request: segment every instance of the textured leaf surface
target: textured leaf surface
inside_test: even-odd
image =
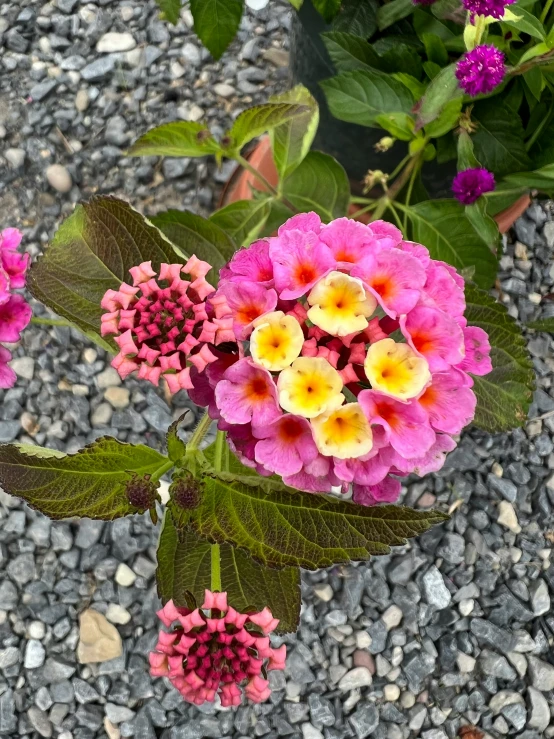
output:
[[[479,427],[491,433],[505,431],[523,424],[526,420],[534,389],[535,377],[532,365],[527,352],[525,339],[513,318],[509,316],[505,307],[497,302],[487,293],[468,283],[466,289],[467,308],[465,314],[469,324],[479,326],[488,333],[492,349],[491,354],[493,371],[484,377],[474,377],[475,384],[473,389],[477,396],[478,402],[474,423]]]
[[[286,180],[283,184],[283,195],[301,212],[315,211],[326,221],[345,216],[347,212],[350,195],[350,187],[347,175],[343,167],[332,156],[316,151],[311,151],[302,162]]]
[[[476,104],[472,113],[472,118],[478,122],[478,129],[473,135],[475,155],[484,167],[492,171],[498,177],[529,168],[531,162],[525,147],[525,136],[520,116],[496,98],[482,101]]]
[[[268,605],[274,616],[281,620],[276,632],[284,633],[296,631],[299,619],[301,601],[299,568],[289,567],[278,570],[260,566],[246,553],[227,544],[220,546],[222,589],[227,592],[229,604],[241,612],[251,607],[261,610]],[[207,541],[200,539],[190,529],[178,535],[170,515],[166,513],[159,542],[157,579],[159,596],[164,603],[171,599],[179,606],[186,606],[186,591],[192,593],[198,604],[203,602],[205,588],[211,589],[211,546]]]
[[[155,450],[145,446],[127,444],[105,436],[70,456],[33,447],[14,445],[0,446],[0,484],[7,493],[22,498],[32,507],[53,519],[60,519],[78,516],[106,520],[110,520],[133,513],[142,512],[130,504],[125,493],[125,487],[134,471],[139,475],[152,474],[168,460]]]
[[[335,17],[341,6],[341,0],[312,0],[314,6],[326,22],[331,22],[334,17]]]
[[[271,98],[271,102],[277,103],[298,104],[305,107],[305,112],[295,116],[272,129],[270,133],[274,161],[281,180],[285,179],[302,162],[309,152],[319,124],[319,109],[316,101],[306,88],[300,85],[289,91]]]
[[[187,415],[189,411],[185,411],[179,418],[170,425],[166,435],[166,439],[168,454],[169,458],[174,462],[178,462],[186,453],[186,443],[178,436],[178,430],[180,425]]]
[[[230,204],[212,214],[210,221],[222,229],[239,245],[248,245],[255,240],[263,228],[271,210],[271,198],[265,198],[257,200],[241,200]]]
[[[303,119],[309,111],[306,106],[298,101],[274,102],[249,108],[239,115],[227,135],[231,139],[230,150],[238,153],[246,143],[266,132],[271,131],[276,127],[295,119]],[[292,91],[287,94],[291,96]]]
[[[181,0],[157,0],[158,5],[163,14],[164,18],[174,25],[178,23],[180,14],[181,6]]]
[[[554,318],[550,317],[529,322],[526,325],[528,328],[544,332],[554,333]]]
[[[416,7],[412,0],[392,0],[378,8],[377,15],[377,21],[379,30],[383,30],[414,12]]]
[[[220,145],[214,138],[205,124],[198,122],[178,121],[165,124],[152,129],[138,139],[127,152],[127,156],[161,156],[184,157],[199,157],[220,152]]]
[[[379,69],[381,65],[379,57],[372,47],[364,38],[351,34],[336,31],[322,34],[322,37],[330,57],[338,72],[346,72],[361,69],[375,68]]]
[[[408,213],[412,224],[414,240],[426,245],[434,259],[442,260],[454,266],[459,270],[473,266],[475,267],[475,278],[479,285],[487,288],[491,286],[496,276],[497,264],[496,258],[480,235],[476,231],[465,215],[463,205],[454,200],[437,200],[421,202],[409,208]]]
[[[356,35],[368,39],[374,34],[377,29],[377,19],[376,17],[378,5],[376,0],[343,0],[340,11],[333,23],[333,29],[339,31]]]
[[[462,97],[463,93],[458,86],[458,82],[455,76],[455,65],[451,64],[440,71],[438,75],[433,78],[422,99],[418,114],[417,128],[423,127],[436,120],[441,114],[447,104],[457,97]]]
[[[291,490],[264,490],[259,486],[236,480],[226,480],[213,476],[205,476],[203,502],[193,513],[189,524],[200,536],[216,542],[226,542],[247,550],[261,564],[274,567],[297,566],[312,570],[342,562],[365,560],[372,554],[387,554],[391,546],[404,543],[405,538],[420,534],[434,524],[445,520],[445,516],[437,511],[421,512],[399,506],[363,507],[328,497]]]
[[[111,197],[98,197],[91,200],[88,204],[78,205],[72,215],[63,222],[46,251],[31,267],[28,284],[32,295],[50,308],[57,314],[71,321],[84,331],[96,334],[100,333],[100,318],[103,312],[100,303],[107,289],[118,289],[121,283],[130,281],[129,268],[151,259],[155,270],[161,262],[181,262],[183,258],[162,233],[126,202]]]
[[[341,120],[371,127],[376,125],[375,120],[379,114],[394,112],[409,112],[413,104],[412,98],[406,87],[392,76],[379,71],[370,69],[345,72],[337,76],[321,82],[330,109],[333,115]]]
[[[236,244],[230,236],[213,222],[189,211],[168,210],[152,218],[154,225],[162,231],[173,244],[177,246],[187,256],[194,254],[199,258],[211,264],[214,269],[215,275],[210,274],[209,279],[217,280],[217,273],[232,257],[237,248]]]
[[[194,19],[194,30],[215,59],[219,59],[237,32],[241,19],[244,5],[243,0],[190,0],[190,9]]]

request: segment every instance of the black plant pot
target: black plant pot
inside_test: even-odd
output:
[[[336,158],[346,170],[353,183],[360,182],[368,170],[380,170],[390,173],[407,154],[407,144],[397,141],[392,149],[383,153],[377,153],[373,147],[387,133],[379,128],[371,128],[341,121],[331,115],[319,82],[335,75],[336,71],[328,54],[320,34],[331,29],[313,7],[311,0],[304,0],[300,11],[294,14],[291,37],[291,73],[295,84],[301,83],[313,94],[320,107],[320,124],[313,147],[327,152]],[[450,187],[457,170],[454,161],[442,164],[433,161],[423,166],[422,181],[430,196],[434,198],[452,196]]]

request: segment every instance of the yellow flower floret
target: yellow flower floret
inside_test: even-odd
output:
[[[332,411],[341,406],[345,399],[341,392],[343,385],[342,378],[338,372],[325,358],[317,357],[300,357],[294,361],[290,367],[286,368],[280,373],[277,384],[280,404],[283,409],[306,418],[313,418],[324,413]]]
[[[365,455],[371,451],[373,444],[373,439],[371,427],[359,403],[347,403],[331,413],[327,413],[311,420],[315,443],[321,453],[328,456],[333,456],[340,459],[355,458]]]
[[[417,355],[409,345],[404,343],[396,343],[393,339],[387,338],[374,343],[369,347],[364,365],[366,375],[374,389],[402,401],[406,401],[419,395],[431,378],[428,365],[426,359]]]
[[[333,271],[319,281],[310,292],[307,299],[311,307],[307,314],[311,322],[328,333],[335,336],[345,336],[365,329],[368,325],[367,318],[372,315],[377,305],[376,299],[366,290],[360,280],[337,271]]]
[[[289,366],[300,354],[304,341],[304,335],[301,327],[297,320],[292,316],[285,315],[282,311],[275,311],[259,317],[253,322],[254,330],[250,338],[250,344],[251,356],[255,363],[270,371],[279,371]]]

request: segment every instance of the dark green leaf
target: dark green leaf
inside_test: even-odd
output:
[[[193,254],[212,265],[214,273],[209,273],[208,279],[217,280],[217,273],[231,258],[236,250],[237,246],[227,233],[218,227],[215,223],[189,211],[170,210],[159,214],[151,219],[155,226],[161,230],[173,244],[177,246],[183,253],[189,256]]]
[[[152,156],[193,157],[199,157],[220,152],[221,148],[205,124],[194,122],[179,121],[161,125],[149,131],[138,139],[127,152],[127,156]]]
[[[194,19],[194,30],[215,59],[219,59],[229,44],[233,39],[240,25],[244,5],[243,0],[190,0],[190,9]]]
[[[333,24],[333,30],[339,31],[356,35],[368,39],[374,34],[377,29],[377,24],[376,15],[378,6],[376,0],[343,0],[340,13],[335,18]]]
[[[158,6],[159,6],[164,18],[174,25],[178,23],[180,15],[181,5],[181,0],[157,0]]]
[[[467,217],[476,231],[491,250],[495,253],[497,253],[500,235],[497,224],[487,212],[487,201],[481,197],[472,204],[465,207],[465,212]]]
[[[511,16],[517,16],[517,18],[503,18],[502,24],[521,32],[526,33],[535,38],[544,40],[546,36],[544,28],[539,19],[519,5],[506,8],[506,15]]]
[[[554,121],[550,121],[546,127],[541,131],[530,150],[530,153],[534,167],[537,169],[554,162]]]
[[[504,180],[508,185],[524,187],[528,189],[534,188],[548,192],[554,191],[554,164],[549,164],[533,172],[519,172],[507,175]]]
[[[298,210],[303,212],[316,211],[326,222],[346,215],[348,209],[350,194],[350,187],[348,177],[342,166],[332,156],[316,151],[311,151],[299,166],[283,183],[283,196]]]
[[[475,266],[476,279],[481,287],[490,287],[494,281],[497,269],[497,260],[481,236],[475,230],[465,215],[463,205],[455,200],[433,200],[419,203],[409,208],[408,213],[413,229],[413,240],[426,245],[434,259],[442,260],[461,270],[470,266]]]
[[[312,0],[314,6],[327,23],[330,23],[337,14],[341,6],[341,0]]]
[[[227,544],[220,546],[222,590],[227,592],[229,604],[241,613],[252,607],[261,611],[266,605],[281,622],[275,631],[281,633],[294,632],[298,625],[301,601],[299,568],[289,567],[278,570],[260,566],[246,553]],[[172,599],[177,606],[187,606],[186,592],[191,592],[199,606],[203,603],[205,589],[211,589],[211,545],[207,541],[200,539],[191,531],[187,530],[178,535],[170,515],[166,513],[157,551],[158,566],[157,573],[158,593],[163,603]]]
[[[420,56],[418,52],[414,47],[399,40],[396,38],[390,48],[380,54],[380,63],[379,67],[382,71],[392,73],[403,73],[412,75],[419,79],[422,76],[423,68]]]
[[[78,205],[72,215],[63,222],[44,254],[31,267],[29,279],[29,288],[34,297],[90,335],[100,335],[100,318],[103,313],[100,303],[107,289],[117,290],[123,282],[130,281],[129,268],[152,259],[153,268],[158,269],[161,262],[179,262],[184,260],[184,255],[178,253],[164,235],[126,202],[110,197],[95,197],[88,204]]]
[[[550,333],[554,333],[554,318],[552,317],[532,321],[526,324],[527,328],[533,329],[537,331],[547,332]]]
[[[527,192],[526,186],[514,186],[500,181],[493,192],[487,193],[482,196],[487,202],[487,211],[491,216],[495,216],[515,203],[519,197]]]
[[[434,17],[427,12],[417,8],[414,12],[413,21],[415,31],[421,40],[425,34],[433,34],[437,36],[444,42],[450,42],[456,38],[455,30],[456,26],[448,21],[439,19]]]
[[[316,101],[307,89],[300,84],[291,90],[271,98],[270,102],[277,104],[295,104],[305,106],[305,112],[273,128],[270,133],[273,157],[280,179],[284,179],[303,161],[310,149],[319,124],[319,109]]]
[[[529,168],[530,160],[525,148],[523,127],[519,116],[511,109],[506,107],[499,99],[479,101],[473,109],[472,117],[478,124],[478,128],[473,136],[475,155],[484,167],[493,172],[498,177]]]
[[[132,506],[126,494],[126,485],[130,482],[133,472],[140,476],[155,473],[168,459],[148,446],[126,444],[109,437],[104,437],[71,455],[30,445],[0,445],[0,484],[6,493],[25,499],[28,505],[53,519],[80,517],[109,520],[147,510]]]
[[[458,160],[458,171],[462,171],[469,168],[476,168],[481,166],[474,154],[474,150],[473,141],[468,132],[463,129],[458,136],[457,150]]]
[[[532,94],[537,101],[541,101],[541,94],[545,84],[545,80],[539,67],[532,67],[523,74],[523,78],[525,83]]]
[[[420,81],[412,75],[403,73],[396,73],[392,76],[403,84],[411,93],[414,100],[419,100],[424,94],[426,87],[426,83]]]
[[[425,126],[425,133],[427,137],[436,138],[443,136],[457,126],[459,118],[461,113],[463,98],[459,96],[447,102],[439,115],[436,119]]]
[[[174,462],[179,462],[186,453],[186,445],[178,435],[178,430],[180,425],[188,414],[193,411],[188,410],[175,421],[171,424],[167,432],[166,439],[169,458]]]
[[[295,103],[282,102],[278,103],[270,103],[249,108],[239,115],[227,135],[230,141],[225,154],[232,157],[233,153],[239,153],[245,144],[264,133],[273,130],[275,127],[295,119],[305,122],[307,113],[313,113],[313,105],[311,111],[307,105]]]
[[[390,113],[377,116],[376,121],[378,125],[385,129],[394,137],[404,141],[408,141],[414,138],[414,127],[415,123],[412,117],[405,113]]]
[[[210,217],[210,221],[222,229],[239,245],[247,245],[256,239],[263,228],[271,210],[271,198],[265,198],[257,200],[243,200],[232,203],[217,211]]]
[[[203,502],[193,513],[190,524],[199,536],[221,543],[226,542],[247,550],[261,564],[274,567],[299,566],[308,569],[316,569],[343,562],[365,560],[372,554],[388,554],[391,545],[401,545],[407,537],[420,534],[434,524],[444,521],[447,517],[437,511],[421,512],[399,506],[363,507],[329,497],[291,490],[265,491],[259,487],[235,480],[226,480],[213,476],[205,476]]]
[[[418,113],[416,128],[422,128],[438,118],[447,104],[457,97],[462,97],[463,94],[458,85],[458,82],[455,76],[455,65],[451,64],[443,69],[433,78],[424,95],[421,102]]]
[[[441,66],[446,66],[448,63],[448,53],[441,38],[435,34],[427,33],[422,35],[422,40],[424,44],[426,53],[429,60]]]
[[[271,205],[270,212],[262,230],[260,232],[260,237],[272,236],[278,229],[282,225],[290,218],[292,214],[290,209],[282,203],[277,200],[272,200]]]
[[[527,352],[525,339],[513,318],[509,316],[505,307],[497,302],[487,293],[467,283],[466,288],[466,300],[467,306],[465,314],[469,325],[479,326],[488,333],[492,349],[491,354],[493,371],[484,377],[474,377],[475,383],[473,389],[477,396],[478,402],[474,423],[483,430],[493,433],[509,430],[516,426],[521,426],[526,420],[533,393],[535,378],[533,367]]]
[[[364,38],[350,34],[338,32],[330,32],[322,34],[322,37],[330,57],[338,72],[345,72],[360,69],[375,68],[380,69],[380,60],[378,55],[371,46]]]
[[[320,83],[325,93],[330,110],[334,116],[342,120],[370,127],[375,126],[375,118],[383,113],[398,112],[410,112],[413,102],[410,94],[404,85],[395,79],[393,75],[388,75],[376,70],[356,70],[344,73]]]
[[[414,4],[411,0],[391,0],[391,1],[379,7],[377,14],[377,19],[378,27],[381,31],[385,29],[414,12],[416,6]]]

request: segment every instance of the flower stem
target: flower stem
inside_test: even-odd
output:
[[[221,572],[220,544],[211,544],[211,591],[222,591]],[[222,431],[217,431],[214,459],[214,468],[216,472],[221,471],[223,466],[223,456],[225,448],[225,433]]]
[[[150,481],[155,482],[159,480],[167,471],[174,467],[174,462],[168,459],[165,463],[160,466],[151,476]]]
[[[208,431],[212,421],[207,412],[205,412],[187,444],[187,450],[194,450],[198,449],[200,444],[204,438]]]
[[[238,163],[246,170],[252,174],[266,189],[270,193],[277,198],[278,193],[274,186],[272,186],[266,178],[250,164],[248,160],[240,155],[237,155],[235,158]]]
[[[550,10],[553,2],[554,0],[547,0],[547,1],[541,14],[539,19],[541,24],[544,24]]]
[[[59,319],[33,316],[31,319],[32,324],[42,325],[55,326],[73,327],[72,323],[66,319],[61,318]]]

